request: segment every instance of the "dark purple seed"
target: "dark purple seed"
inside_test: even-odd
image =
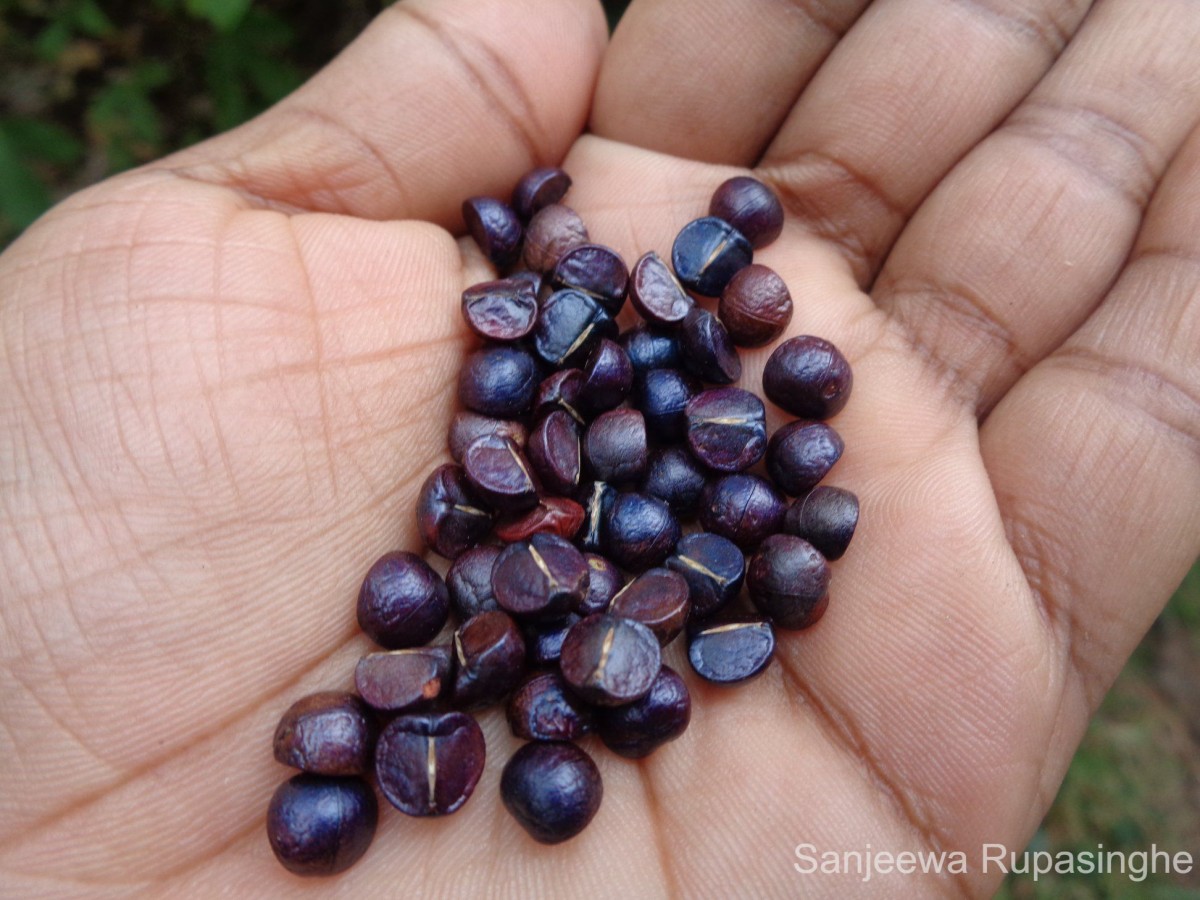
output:
[[[584,370],[585,381],[581,393],[581,398],[591,413],[612,409],[624,401],[629,394],[633,385],[634,375],[633,368],[624,349],[612,340],[602,339],[594,348],[586,363]]]
[[[515,341],[530,333],[536,321],[538,310],[537,296],[531,285],[525,279],[504,279],[473,285],[462,294],[462,314],[469,327],[484,339],[504,342]]]
[[[454,687],[451,698],[455,705],[467,709],[488,706],[504,698],[520,681],[525,672],[525,641],[518,626],[506,612],[484,612],[464,622],[454,634]]]
[[[750,598],[759,611],[770,618],[778,628],[803,629],[815,624],[823,615],[827,607],[830,570],[825,558],[808,542],[789,534],[776,534],[765,539],[747,564],[746,582]]]
[[[355,688],[366,703],[379,711],[396,712],[418,708],[430,704],[441,695],[448,682],[451,666],[451,650],[448,646],[418,648],[369,654],[361,658],[355,669]]]
[[[767,447],[765,408],[761,400],[750,392],[733,387],[704,390],[686,404],[687,440],[692,453],[705,465],[719,472],[740,472],[757,463],[763,456]]]
[[[639,480],[645,471],[648,457],[647,437],[643,416],[639,411],[631,409],[618,409],[602,413],[588,427],[583,440],[583,455],[593,479],[614,484],[630,483]]]
[[[660,565],[672,551],[681,534],[679,523],[663,501],[638,493],[627,493],[616,495],[603,535],[606,554],[618,565],[632,571],[640,571]]]
[[[582,244],[567,251],[560,256],[550,276],[550,281],[558,288],[568,288],[578,290],[596,298],[613,318],[619,313],[624,305],[629,276],[628,270],[622,258],[611,248],[596,244]]]
[[[538,354],[545,362],[558,367],[571,367],[582,364],[600,339],[617,337],[617,327],[615,322],[594,298],[575,290],[562,290],[551,294],[544,303],[534,333],[534,346]]]
[[[467,228],[481,251],[499,269],[505,269],[514,263],[520,255],[523,231],[520,219],[511,207],[499,200],[489,197],[471,197],[462,204],[462,215]]]
[[[460,809],[473,793],[483,771],[486,752],[484,736],[474,718],[461,712],[431,713],[402,715],[388,724],[381,733],[376,752],[376,773],[380,790],[391,804],[407,815],[421,817],[449,815]]]
[[[656,329],[642,323],[623,332],[620,337],[620,343],[628,355],[635,374],[635,379],[639,379],[652,369],[677,369],[683,363],[678,337],[673,333]]]
[[[528,541],[510,545],[503,550],[493,569],[493,591],[501,608],[517,616],[546,619],[561,617],[573,610],[586,595],[590,571],[583,556],[568,540],[554,534],[534,534]]]
[[[314,774],[334,776],[358,775],[368,771],[373,758],[376,730],[372,717],[361,699],[350,692],[326,691],[308,695],[295,702],[283,715],[275,732],[273,746],[275,759],[280,763]]]
[[[664,665],[647,695],[633,703],[618,707],[597,709],[596,729],[607,747],[623,757],[637,759],[646,757],[659,747],[681,736],[690,722],[691,703],[690,695],[682,678],[672,669]]]
[[[779,407],[800,418],[823,420],[832,417],[844,407],[851,393],[853,378],[849,363],[833,344],[823,339],[811,336],[798,336],[783,342],[770,355],[763,371],[763,386],[765,395]]]
[[[790,323],[793,312],[792,298],[782,278],[770,268],[755,263],[739,271],[730,281],[722,293],[717,312],[735,345],[746,347],[757,347],[766,345],[779,337]]]
[[[529,540],[533,535],[543,533],[556,535],[571,541],[579,531],[585,518],[584,507],[572,500],[560,497],[545,497],[540,500],[537,506],[515,519],[502,523],[496,527],[495,534],[498,539],[507,543],[512,543]]]
[[[560,620],[553,620],[548,622],[530,621],[521,623],[527,650],[528,663],[531,667],[542,669],[549,667],[557,667],[560,658],[562,645],[569,630],[582,616],[571,614]]]
[[[564,411],[581,426],[585,424],[581,394],[585,378],[581,369],[571,368],[555,372],[540,383],[535,394],[532,413],[537,420],[556,410]]]
[[[531,465],[547,491],[553,494],[568,495],[573,493],[579,488],[582,466],[579,427],[574,419],[566,412],[560,409],[554,409],[540,419],[533,429],[528,442],[528,455]]]
[[[378,818],[378,805],[373,790],[363,779],[355,777],[335,777],[300,774],[281,784],[272,795],[267,814],[267,829],[270,845],[277,859],[288,871],[301,876],[327,876],[345,871],[364,855],[374,836]]]
[[[694,306],[694,302],[663,260],[655,252],[650,251],[637,260],[630,274],[628,293],[631,301],[638,313],[648,322],[661,326],[678,325]]]
[[[469,482],[479,496],[493,508],[506,512],[522,512],[537,505],[539,488],[524,453],[511,439],[496,435],[485,435],[475,440],[464,453],[463,468]]]
[[[844,442],[833,428],[823,422],[798,420],[784,425],[773,434],[767,448],[766,458],[768,472],[778,488],[788,495],[797,496],[813,488],[830,470],[843,454]]]
[[[522,220],[527,221],[536,213],[548,205],[558,203],[565,195],[573,182],[568,174],[560,168],[552,167],[538,167],[528,172],[518,181],[512,197],[512,206]]]
[[[572,248],[588,242],[588,235],[586,227],[576,212],[565,205],[552,203],[537,211],[531,218],[525,231],[524,250],[524,261],[527,267],[538,273],[550,273],[562,255]]]
[[[451,455],[454,461],[461,464],[466,448],[476,439],[485,435],[497,435],[510,438],[520,449],[525,447],[528,435],[527,427],[519,422],[494,418],[467,411],[459,411],[453,416],[449,429],[448,442]]]
[[[775,634],[769,622],[761,621],[706,624],[690,634],[688,657],[694,671],[707,681],[717,684],[731,684],[741,682],[760,674],[772,660],[775,647]]]
[[[543,285],[543,280],[539,273],[527,270],[521,270],[510,273],[507,277],[508,280],[520,282],[529,286],[532,290],[535,296],[539,296]]]
[[[442,578],[420,557],[408,552],[393,552],[381,557],[368,571],[360,589],[357,606],[357,617],[360,628],[376,643],[390,649],[413,647],[427,643],[441,630],[449,617],[449,601],[447,588]]]
[[[585,520],[580,540],[583,549],[594,552],[602,551],[606,543],[607,524],[618,493],[615,488],[603,482],[594,482],[584,500]]]
[[[713,384],[730,384],[741,378],[742,368],[740,357],[727,331],[716,317],[700,306],[696,306],[687,316],[680,331],[680,340],[684,369],[704,381]]]
[[[427,545],[441,556],[452,559],[481,542],[491,529],[494,515],[474,493],[461,466],[446,463],[433,471],[423,484],[418,498],[417,521],[420,534]]]
[[[641,623],[651,630],[662,646],[666,646],[679,634],[687,620],[690,609],[688,582],[676,572],[663,568],[654,568],[643,573],[628,584],[614,597],[609,606],[608,613]]]
[[[736,176],[722,183],[715,191],[710,204],[709,215],[717,217],[727,222],[744,235],[755,250],[771,243],[781,234],[784,220],[784,211],[776,194],[762,182],[747,176]]]
[[[543,844],[557,844],[568,840],[583,831],[599,809],[603,794],[603,786],[599,770],[586,752],[570,742],[531,742],[518,750],[503,769],[501,780],[501,796],[506,808],[533,839]]]
[[[654,369],[645,373],[639,385],[634,405],[641,411],[645,419],[647,432],[654,440],[665,443],[681,441],[686,433],[687,422],[684,410],[689,400],[701,391],[701,386],[697,380],[688,374],[672,369]]]
[[[564,679],[570,688],[587,702],[602,706],[616,706],[636,700],[648,693],[661,666],[660,644],[650,629],[640,623],[609,614],[597,614],[581,619],[568,631],[561,650],[560,667]]]
[[[718,297],[734,275],[753,261],[753,250],[748,240],[730,224],[721,219],[710,216],[689,222],[678,234],[672,247],[672,265],[676,275],[684,287],[703,296]]]
[[[584,599],[575,609],[582,617],[606,611],[611,600],[625,586],[625,580],[619,568],[606,558],[594,553],[585,553],[585,559],[589,567],[589,584],[588,591]]]
[[[460,373],[458,395],[460,402],[469,409],[482,415],[505,419],[519,416],[528,410],[541,375],[537,361],[528,352],[515,346],[499,345],[481,348],[468,356]]]
[[[507,719],[512,733],[518,738],[534,741],[576,741],[592,730],[592,712],[583,702],[570,693],[560,675],[553,672],[532,675],[510,698],[507,709]]]
[[[707,531],[726,537],[741,547],[753,547],[770,535],[780,531],[786,511],[785,502],[768,482],[759,476],[739,473],[722,477],[709,484],[702,498],[699,516],[702,525]]]
[[[854,534],[859,519],[859,502],[857,496],[849,490],[830,486],[818,486],[793,502],[785,517],[785,530],[809,542],[828,560],[832,561],[840,558],[845,552]]]
[[[676,516],[683,518],[693,516],[697,510],[708,482],[707,474],[689,452],[679,447],[668,447],[656,451],[651,457],[641,487],[641,492],[665,502]]]
[[[718,613],[737,598],[743,583],[745,572],[745,559],[743,553],[733,542],[722,536],[706,532],[699,532],[682,537],[676,547],[675,554],[666,561],[667,567],[681,575],[688,583],[692,619],[703,619]]]
[[[489,545],[484,545],[467,550],[456,558],[447,572],[446,581],[452,610],[459,621],[464,621],[482,612],[500,609],[492,592],[491,579],[492,570],[501,548]]]

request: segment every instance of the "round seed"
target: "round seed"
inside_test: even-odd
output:
[[[266,822],[269,841],[276,858],[288,871],[301,876],[326,876],[345,871],[363,856],[374,837],[378,816],[378,806],[373,790],[363,779],[355,777],[334,777],[300,774],[281,784],[270,799]]]
[[[381,733],[376,751],[376,772],[380,790],[391,804],[407,815],[420,817],[448,815],[457,811],[471,796],[483,771],[486,751],[483,733],[473,718],[461,712],[406,714],[393,720]]]
[[[278,762],[314,774],[337,776],[358,775],[368,771],[373,758],[376,729],[364,702],[350,692],[326,691],[312,694],[298,700],[284,714],[276,729],[273,744],[274,756]]]
[[[695,672],[707,681],[717,684],[733,684],[747,680],[761,673],[773,658],[775,643],[774,632],[769,622],[749,621],[706,625],[691,635],[688,651],[689,660]]]
[[[449,613],[449,598],[445,582],[423,559],[409,552],[394,552],[385,555],[375,562],[368,571],[360,589],[357,606],[357,618],[360,628],[375,642],[390,649],[419,646],[431,640],[446,623]]]
[[[572,690],[586,701],[602,706],[616,706],[639,699],[649,691],[661,666],[660,645],[653,633],[644,625],[608,613],[585,617],[574,625],[567,634],[561,651],[560,666],[563,677]]]
[[[598,810],[603,796],[603,787],[599,770],[589,756],[574,744],[563,742],[534,742],[525,745],[517,751],[504,768],[501,778],[501,796],[506,808],[535,841],[545,844],[557,844],[576,836],[588,825]]]

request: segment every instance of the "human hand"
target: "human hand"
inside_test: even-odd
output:
[[[835,423],[848,448],[832,479],[862,498],[860,533],[836,571],[828,615],[808,633],[780,633],[778,661],[758,681],[731,692],[702,684],[669,652],[693,691],[693,724],[683,737],[640,764],[597,753],[606,788],[601,813],[579,838],[553,849],[532,844],[498,804],[498,772],[515,745],[498,712],[482,716],[491,760],[475,797],[454,817],[420,823],[385,809],[375,843],[360,864],[320,888],[347,894],[829,894],[988,894],[1001,875],[977,870],[982,842],[1021,849],[1048,806],[1093,708],[1200,548],[1198,255],[1200,251],[1200,24],[1186,0],[1024,1],[835,0],[755,5],[677,0],[635,3],[607,52],[600,8],[583,0],[426,0],[392,7],[322,76],[246,127],[74,196],[35,225],[0,260],[2,535],[0,871],[14,893],[268,894],[307,888],[272,860],[262,825],[269,794],[289,774],[270,758],[270,736],[282,710],[308,691],[343,686],[367,643],[355,626],[353,597],[366,567],[387,549],[419,547],[412,509],[422,478],[441,459],[459,362],[471,344],[457,312],[460,290],[488,274],[470,243],[450,238],[464,196],[505,193],[529,166],[562,160],[576,182],[568,198],[596,238],[632,259],[704,211],[713,186],[748,165],[779,189],[791,213],[783,237],[757,258],[783,274],[797,302],[791,331],[831,338],[854,364],[855,394]],[[965,850],[970,875],[873,880],[797,874],[793,849],[801,841],[829,850]],[[744,353],[746,385],[756,387],[767,350]]]

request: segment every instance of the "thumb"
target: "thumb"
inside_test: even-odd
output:
[[[342,54],[299,90],[251,122],[154,164],[188,178],[234,188],[249,199],[283,209],[333,212],[368,218],[419,218],[457,227],[462,198],[480,193],[503,195],[528,168],[559,161],[584,127],[607,33],[601,5],[589,0],[405,0],[387,8]]]

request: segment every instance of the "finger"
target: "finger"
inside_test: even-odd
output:
[[[790,211],[841,249],[862,284],[867,283],[911,213],[956,161],[997,125],[1049,68],[1077,27],[1090,3],[1077,0],[1023,0],[1011,4],[990,0],[885,0],[871,8],[832,54],[787,119],[762,160],[762,172],[778,186]]]
[[[1122,0],[1097,7],[1056,67],[1014,114],[943,182],[906,229],[875,285],[875,301],[903,324],[917,346],[933,360],[944,380],[965,402],[985,414],[1024,371],[1059,344],[1087,317],[1117,274],[1135,238],[1145,205],[1169,161],[1200,116],[1200,99],[1195,90],[1200,68],[1195,48],[1200,39],[1200,21],[1191,2],[1144,3]]]
[[[996,407],[981,433],[982,449],[1012,544],[1072,674],[1076,738],[1102,695],[1200,551],[1200,369],[1196,364],[1196,347],[1200,345],[1200,133],[1194,132],[1158,190],[1128,266],[1098,310],[1062,347],[1031,370]]]
[[[733,4],[723,0],[638,0],[624,14],[605,58],[596,91],[590,129],[604,137],[690,159],[745,165],[753,165],[813,73],[870,0],[804,0],[782,3],[772,0]]]
[[[249,124],[161,163],[188,177],[230,185],[249,197],[273,205],[375,218],[420,218],[461,228],[460,205],[464,197],[479,193],[506,196],[521,173],[536,165],[558,162],[583,127],[606,33],[600,6],[589,0],[536,0],[516,5],[499,0],[406,0],[387,9],[341,56],[294,94]]]

